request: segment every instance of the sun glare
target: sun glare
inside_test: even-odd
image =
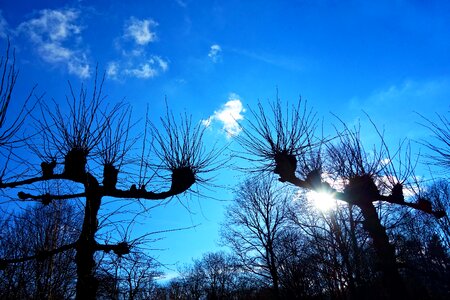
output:
[[[333,196],[332,194],[325,192],[308,191],[307,195],[307,199],[311,202],[314,207],[321,211],[325,212],[330,210],[336,207],[337,205],[337,201]]]

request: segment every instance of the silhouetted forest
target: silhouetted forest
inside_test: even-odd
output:
[[[205,127],[186,114],[176,118],[169,108],[157,125],[147,117],[140,136],[131,136],[131,107],[126,103],[109,104],[103,92],[104,77],[97,75],[91,86],[78,89],[69,84],[65,101],[47,102],[31,88],[29,97],[23,100],[14,98],[14,87],[19,74],[15,67],[15,56],[9,45],[1,62],[0,111],[0,188],[3,205],[0,232],[0,299],[338,299],[450,299],[450,225],[449,221],[450,182],[446,176],[425,182],[415,174],[417,160],[433,165],[447,175],[450,164],[450,121],[442,114],[437,123],[417,114],[432,139],[419,141],[430,154],[416,159],[407,140],[394,149],[387,144],[384,134],[372,123],[379,144],[367,148],[359,126],[352,127],[336,118],[335,132],[324,137],[316,113],[301,100],[294,104],[284,103],[279,99],[250,111],[250,117],[235,140],[241,150],[231,156],[246,162],[248,177],[234,190],[234,200],[227,206],[220,234],[224,252],[209,252],[178,269],[180,275],[163,283],[164,267],[138,245],[144,241],[132,240],[112,229],[105,231],[98,214],[106,198],[121,201],[157,201],[185,194],[198,184],[207,184],[214,173],[227,166],[226,150],[209,147],[204,138]],[[315,206],[310,193],[332,196],[336,204],[325,212]],[[8,110],[12,102],[24,108],[12,116]],[[20,202],[20,208],[9,209],[7,204]]]

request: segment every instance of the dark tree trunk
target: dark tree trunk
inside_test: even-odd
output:
[[[390,244],[385,228],[382,226],[375,207],[372,202],[369,202],[359,206],[365,220],[363,224],[373,241],[373,244],[378,257],[382,274],[383,283],[388,294],[388,299],[408,299],[403,281],[398,271],[395,255],[395,250],[394,246]]]
[[[98,282],[94,275],[95,261],[94,256],[96,249],[95,235],[98,228],[97,216],[101,202],[101,194],[98,181],[91,174],[86,174],[86,181],[85,185],[86,197],[86,203],[84,219],[82,230],[76,248],[77,251],[76,256],[77,274],[76,297],[77,300],[95,300],[98,286]]]
[[[272,243],[270,243],[268,251],[267,251],[269,256],[268,256],[270,260],[268,263],[270,270],[270,274],[272,278],[273,290],[273,295],[274,299],[279,299],[280,297],[279,284],[279,279],[278,272],[276,264],[276,257],[273,248]]]

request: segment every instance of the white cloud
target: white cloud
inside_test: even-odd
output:
[[[42,59],[50,63],[58,63],[69,62],[71,58],[74,54],[74,52],[68,48],[62,46],[56,43],[41,43],[37,49],[37,50]]]
[[[136,44],[143,46],[147,44],[156,40],[157,36],[153,29],[155,27],[159,24],[151,19],[144,19],[140,20],[132,16],[125,26],[125,30],[124,37],[133,39]]]
[[[219,61],[221,57],[221,54],[222,50],[221,46],[217,44],[213,44],[210,48],[210,50],[208,54],[208,57],[215,63]]]
[[[84,61],[79,61],[76,59],[74,59],[68,62],[68,69],[69,73],[76,75],[82,78],[88,78],[90,75],[90,68],[89,64],[84,63]]]
[[[167,71],[168,69],[168,62],[164,60],[158,56],[155,56],[154,58],[163,72]]]
[[[120,53],[120,57],[109,63],[107,69],[107,74],[109,78],[120,80],[126,77],[131,77],[141,79],[148,79],[153,78],[165,72],[169,69],[169,62],[160,56],[149,53],[147,47],[149,43],[157,40],[156,34],[152,29],[159,24],[151,19],[139,19],[132,17],[124,24],[124,31],[121,37],[117,39],[117,49]],[[132,40],[131,44],[126,41]]]
[[[132,77],[140,79],[148,79],[153,78],[168,70],[168,62],[160,57],[158,56],[152,56],[140,63],[137,59],[130,59],[127,61],[114,61],[109,63],[107,69],[107,76],[112,79],[120,79],[123,77]]]
[[[145,63],[135,68],[129,69],[125,69],[125,74],[130,76],[133,77],[144,79],[152,78],[156,76],[158,73],[156,69],[154,69],[150,63]]]
[[[119,67],[117,62],[110,62],[107,67],[106,73],[108,77],[113,78],[117,78],[119,70]]]
[[[228,101],[222,106],[220,110],[213,112],[215,113],[206,120],[202,120],[202,124],[207,127],[210,127],[216,121],[220,122],[224,131],[229,138],[238,135],[242,130],[237,121],[244,120],[244,114],[245,110],[239,96],[237,94],[231,93],[229,96]]]
[[[86,78],[90,76],[90,69],[87,58],[87,51],[78,46],[81,36],[82,27],[77,23],[80,12],[73,9],[52,10],[46,9],[39,11],[38,16],[22,23],[18,27],[18,32],[26,34],[34,45],[37,52],[43,61],[53,65],[65,65],[69,73],[73,74],[82,78]]]

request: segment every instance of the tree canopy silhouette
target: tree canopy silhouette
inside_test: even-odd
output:
[[[21,153],[35,154],[42,160],[36,167],[31,160],[26,163],[27,169],[18,171],[17,160],[7,160],[0,178],[0,189],[4,191],[11,189],[23,189],[18,192],[17,197],[23,201],[31,200],[47,205],[55,201],[65,201],[73,199],[84,199],[84,213],[80,235],[75,241],[20,258],[1,257],[0,267],[4,268],[9,265],[36,259],[44,259],[65,251],[74,250],[77,272],[76,299],[95,299],[98,286],[98,282],[93,273],[96,265],[95,256],[96,251],[113,252],[119,256],[129,254],[132,247],[132,241],[125,240],[112,244],[99,242],[96,237],[99,229],[98,216],[104,197],[123,199],[161,200],[177,196],[186,192],[197,182],[204,183],[208,180],[202,175],[213,171],[219,167],[218,157],[221,152],[213,147],[207,149],[203,142],[205,128],[200,123],[196,124],[185,113],[178,121],[168,109],[166,116],[161,119],[162,129],[154,124],[144,124],[144,129],[151,137],[144,135],[142,145],[148,145],[140,154],[138,169],[130,165],[132,150],[138,139],[130,137],[131,119],[131,107],[122,101],[110,106],[103,92],[104,77],[95,76],[91,92],[84,86],[77,92],[69,82],[69,94],[66,98],[66,102],[54,101],[50,105],[40,101],[38,115],[32,117],[37,132],[25,138],[16,139],[20,130],[30,119],[26,110],[13,121],[11,127],[3,127],[8,117],[7,109],[13,99],[12,94],[18,74],[14,67],[14,60],[10,64],[7,50],[0,91],[1,109],[0,118],[2,155],[9,159],[20,146]],[[55,182],[68,188],[55,190],[51,186]],[[127,174],[126,178],[121,178],[121,174]],[[163,182],[154,179],[163,178]]]
[[[406,189],[410,190],[414,166],[408,150],[398,149],[394,151],[387,146],[382,133],[377,130],[380,140],[378,146],[366,151],[362,140],[359,127],[351,128],[342,123],[344,129],[337,129],[335,137],[327,138],[317,136],[318,119],[311,109],[300,100],[297,105],[284,107],[278,98],[271,106],[270,112],[266,112],[261,103],[256,110],[250,110],[253,119],[244,124],[242,134],[237,140],[245,150],[243,157],[256,164],[254,169],[264,172],[272,172],[278,175],[281,182],[286,182],[303,189],[329,193],[335,198],[356,206],[360,209],[364,219],[362,224],[370,236],[379,259],[384,281],[388,295],[394,299],[405,297],[405,290],[397,266],[394,248],[391,244],[374,205],[378,201],[409,207],[431,214],[438,218],[445,216],[445,211],[433,210],[430,201],[421,196],[416,196],[416,202],[407,202],[404,195]]]

